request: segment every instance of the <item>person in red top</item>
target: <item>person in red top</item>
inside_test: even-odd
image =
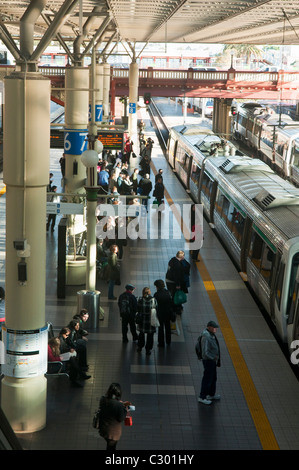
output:
[[[123,162],[128,162],[126,163],[130,164],[130,158],[131,154],[133,151],[133,142],[128,138],[125,143],[124,150]]]

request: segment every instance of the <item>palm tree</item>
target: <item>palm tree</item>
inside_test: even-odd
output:
[[[244,58],[245,56],[246,64],[249,65],[251,60],[252,56],[256,59],[258,58],[262,58],[262,50],[258,47],[254,45],[250,44],[228,44],[226,45],[225,45],[223,50],[223,54],[230,51],[234,51],[237,58]]]

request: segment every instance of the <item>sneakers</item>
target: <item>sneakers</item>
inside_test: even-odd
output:
[[[207,394],[206,399],[211,400],[220,400],[221,396],[220,398],[220,395],[216,394],[213,396],[208,395]]]
[[[212,400],[210,400],[206,398],[204,398],[198,397],[198,402],[202,403],[206,405],[208,405],[212,404]]]

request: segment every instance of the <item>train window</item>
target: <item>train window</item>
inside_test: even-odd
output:
[[[270,285],[273,271],[274,253],[269,247],[255,231],[253,231],[252,234],[249,252],[249,257],[254,264],[258,269],[268,285]]]
[[[263,127],[262,129],[261,136],[261,140],[268,146],[272,148],[273,144],[273,140],[272,133],[274,129],[272,128]]]
[[[292,150],[291,163],[298,168],[299,168],[299,144],[298,140],[294,140],[293,143]]]
[[[254,231],[252,231],[252,235],[251,240],[249,251],[249,257],[255,266],[259,269],[260,269],[261,259],[262,255],[263,241],[259,235]]]
[[[261,261],[261,265],[260,272],[263,277],[270,286],[273,269],[272,271],[272,269],[274,257],[274,254],[272,250],[264,243],[263,251]]]
[[[212,190],[213,182],[206,173],[204,173],[202,186],[202,190],[203,192],[206,196],[209,201],[210,199]]]
[[[253,124],[254,124],[252,120],[252,118],[251,120],[249,117],[248,122],[247,128],[250,133],[252,133],[253,128]]]
[[[224,220],[226,224],[227,215],[229,210],[229,201],[222,192],[221,192],[218,187],[216,197],[215,206],[216,210],[220,216],[221,216]]]
[[[199,183],[199,179],[201,170],[199,166],[195,163],[193,161],[191,169],[191,179],[195,185],[196,183],[197,187]]]
[[[244,219],[240,212],[232,205],[234,204],[230,204],[229,213],[229,217],[228,219],[230,223],[231,232],[240,244],[243,232],[244,226]]]

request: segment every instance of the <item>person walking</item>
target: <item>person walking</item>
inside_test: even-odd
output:
[[[152,183],[150,179],[150,175],[147,173],[140,181],[138,185],[141,191],[141,195],[143,196],[147,196],[146,198],[142,200],[142,204],[145,205],[147,211],[148,209],[148,199],[149,195],[152,190]]]
[[[216,336],[216,331],[219,326],[213,321],[208,321],[206,329],[202,332],[201,339],[201,352],[204,370],[203,378],[202,379],[200,395],[198,397],[198,402],[202,403],[209,406],[213,400],[220,400],[220,395],[216,394],[217,371],[217,367],[220,367],[220,349],[218,340]]]
[[[105,395],[101,397],[99,404],[99,435],[104,438],[107,444],[106,451],[115,452],[117,444],[121,437],[122,433],[122,423],[125,419],[129,407],[131,403],[128,401],[122,402],[121,399],[122,391],[119,383],[112,383],[109,387]]]
[[[137,300],[133,293],[136,288],[131,284],[127,284],[125,287],[125,292],[120,295],[118,300],[118,304],[121,318],[122,322],[122,340],[124,344],[128,342],[127,332],[128,334],[128,325],[129,327],[134,341],[138,341],[138,335],[136,329],[135,317],[137,310]]]
[[[159,177],[156,182],[153,193],[153,195],[156,199],[158,203],[158,206],[160,206],[160,204],[164,202],[164,187],[163,183],[162,178]]]
[[[108,256],[107,265],[107,280],[109,281],[108,288],[108,299],[110,300],[114,300],[118,299],[114,296],[114,286],[116,282],[120,280],[120,270],[118,264],[118,259],[117,255],[119,250],[117,245],[114,244],[110,246],[110,252]]]
[[[156,286],[157,292],[153,295],[157,301],[157,314],[160,325],[158,328],[158,347],[164,347],[165,343],[170,346],[171,342],[171,326],[170,322],[175,320],[174,305],[171,296],[169,292],[165,287],[164,281],[160,279],[155,281],[154,284]]]
[[[146,355],[150,355],[153,347],[154,339],[154,334],[156,331],[156,327],[151,325],[152,310],[157,308],[157,301],[151,294],[150,287],[144,287],[142,293],[142,297],[139,298],[137,302],[137,329],[139,332],[138,342],[138,346],[137,351],[140,353],[145,345]],[[145,341],[145,334],[147,335]]]
[[[51,231],[53,232],[55,227],[56,219],[56,213],[50,213],[48,216],[46,228],[47,232],[49,229],[51,224]],[[58,186],[54,185],[51,188],[51,193],[54,193],[53,196],[49,196],[50,198],[50,202],[58,203],[60,199],[59,196],[56,195],[57,187]]]

